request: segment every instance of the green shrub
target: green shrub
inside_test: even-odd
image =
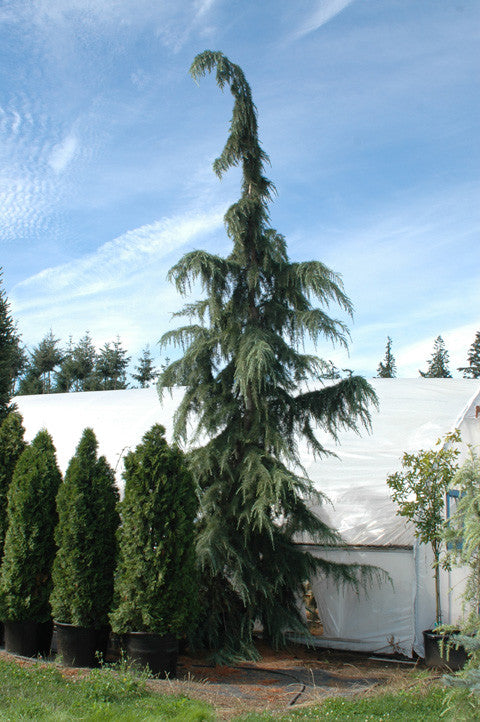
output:
[[[116,558],[116,534],[119,522],[117,507],[119,496],[115,483],[114,473],[104,457],[97,458],[98,443],[92,429],[86,428],[75,453],[70,462],[64,480],[59,489],[57,498],[58,524],[54,534],[58,549],[53,568],[53,590],[51,598],[53,617],[57,621],[78,626],[100,628],[107,624],[113,596],[113,580]]]
[[[125,457],[125,497],[121,505],[122,526],[120,531],[119,562],[116,583],[116,606],[111,616],[112,629],[118,633],[141,631],[162,634],[170,633],[180,638],[192,625],[197,592],[196,585],[194,543],[194,520],[197,509],[196,490],[183,453],[176,447],[170,447],[164,437],[165,429],[156,424],[144,436],[140,445]]]
[[[55,500],[61,480],[61,475],[56,463],[55,451],[51,437],[46,430],[40,430],[30,446],[26,447],[18,460],[8,494],[8,529],[6,534],[0,584],[0,604],[1,616],[4,621],[27,621],[44,622],[50,619],[51,570],[55,553],[54,531],[57,520]]]
[[[0,561],[3,554],[3,550],[8,523],[7,516],[7,496],[17,462],[26,445],[24,439],[24,429],[22,425],[22,417],[16,412],[11,412],[4,420],[0,427]]]

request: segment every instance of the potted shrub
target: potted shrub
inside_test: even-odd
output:
[[[463,619],[460,623],[460,635],[451,639],[457,648],[450,648],[450,655],[459,653],[458,644],[462,644],[465,649],[469,650],[473,647],[476,652],[476,667],[480,658],[478,641],[480,637],[480,458],[471,447],[469,456],[453,477],[452,486],[458,494],[456,508],[444,524],[444,540],[448,546],[442,564],[445,569],[450,570],[456,566],[469,569],[462,597]],[[476,636],[475,643],[467,638]]]
[[[55,552],[54,531],[57,520],[55,500],[61,480],[61,475],[57,466],[52,439],[46,430],[41,430],[30,445],[25,448],[18,460],[8,494],[7,516],[8,522],[0,581],[0,612],[5,625],[5,646],[7,651],[26,656],[49,653],[52,628],[49,598],[52,586],[51,571]]]
[[[403,470],[387,476],[387,484],[391,490],[392,498],[398,505],[397,513],[410,521],[413,525],[415,535],[422,544],[430,545],[433,555],[433,566],[436,610],[434,628],[423,631],[425,650],[425,663],[429,666],[439,666],[447,662],[444,652],[445,635],[438,628],[442,623],[442,617],[440,593],[440,555],[442,547],[445,500],[445,496],[457,468],[456,460],[460,452],[454,445],[460,441],[460,432],[457,430],[436,441],[436,448],[412,453],[405,453],[402,458]]]
[[[71,666],[94,666],[97,661],[96,653],[105,654],[108,640],[108,615],[111,608],[116,557],[116,534],[119,522],[117,507],[119,496],[115,483],[114,473],[104,457],[97,458],[98,443],[92,429],[88,428],[84,431],[75,453],[70,462],[57,496],[58,524],[55,531],[55,538],[58,549],[53,566],[53,590],[50,598],[56,633],[57,650],[64,664]]]
[[[22,417],[16,412],[12,410],[4,420],[0,426],[0,561],[3,555],[4,542],[8,524],[7,513],[7,496],[17,461],[25,447],[24,434],[24,429],[22,425]],[[0,622],[0,643],[3,643],[4,630],[3,629],[3,622]]]
[[[144,436],[140,445],[125,457],[125,496],[121,504],[121,523],[119,541],[119,561],[115,585],[115,606],[110,618],[113,631],[122,636],[122,643],[127,656],[136,666],[147,667],[155,674],[172,676],[176,674],[178,641],[194,623],[194,612],[197,595],[194,544],[194,520],[198,505],[195,487],[183,453],[176,447],[170,447],[165,439],[163,426],[155,425]]]

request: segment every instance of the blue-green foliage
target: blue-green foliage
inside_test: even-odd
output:
[[[268,208],[275,188],[264,172],[268,159],[258,138],[257,113],[244,72],[221,53],[207,50],[196,57],[190,71],[195,80],[214,72],[219,87],[231,90],[233,98],[232,120],[225,146],[212,167],[219,177],[236,165],[242,169],[241,196],[225,213],[225,227],[233,247],[226,258],[198,250],[186,254],[170,271],[170,278],[184,296],[198,283],[205,297],[186,306],[178,315],[185,317],[185,325],[163,336],[163,344],[173,343],[182,349],[183,356],[167,366],[160,377],[159,389],[182,385],[186,389],[175,418],[176,438],[190,437],[192,424],[202,445],[190,454],[191,466],[201,489],[201,506],[197,549],[202,570],[204,611],[197,640],[227,658],[255,656],[252,635],[255,620],[262,622],[265,637],[275,645],[284,643],[287,629],[307,632],[297,605],[303,582],[318,571],[355,584],[363,570],[316,558],[294,543],[302,533],[322,544],[337,544],[340,537],[312,512],[312,499],[321,504],[323,496],[316,491],[301,465],[298,441],[303,440],[320,456],[327,453],[316,432],[320,429],[336,437],[340,429],[369,425],[369,405],[377,397],[364,378],[353,375],[326,387],[323,382],[326,362],[304,350],[306,344],[316,347],[324,342],[347,346],[348,330],[344,322],[326,313],[331,303],[348,314],[353,311],[339,276],[319,261],[290,262],[285,238],[271,227]]]
[[[49,599],[52,586],[51,572],[55,551],[54,531],[57,521],[57,514],[55,500],[61,480],[61,474],[57,466],[52,439],[46,430],[40,430],[30,446],[26,447],[18,460],[8,494],[8,528],[5,540],[3,561],[0,582],[0,592],[1,616],[4,621],[48,621],[51,617]]]
[[[114,474],[104,457],[97,458],[98,444],[92,429],[86,428],[75,453],[71,460],[57,498],[59,521],[55,534],[58,549],[53,568],[54,587],[51,598],[53,616],[58,621],[78,626],[99,628],[107,624],[113,593],[113,578],[116,560],[116,534],[119,522],[117,507],[119,496],[116,486]]]
[[[140,445],[125,457],[125,497],[121,504],[122,524],[119,537],[119,561],[115,589],[116,604],[110,619],[115,632],[143,631],[161,634],[170,633],[180,638],[194,622],[197,593],[194,545],[194,521],[198,505],[195,486],[183,453],[176,447],[169,447],[164,435],[166,429],[156,424],[144,436]]]

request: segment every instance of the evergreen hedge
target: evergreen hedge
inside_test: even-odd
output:
[[[45,622],[51,618],[49,599],[52,587],[51,572],[56,549],[54,539],[54,531],[57,521],[57,516],[55,500],[61,480],[61,475],[56,462],[54,445],[50,436],[46,430],[41,430],[30,445],[25,448],[18,460],[8,494],[8,528],[5,539],[4,554],[0,582],[0,613],[3,621],[24,621]]]
[[[92,429],[86,428],[71,460],[57,496],[57,508],[59,521],[55,533],[55,538],[58,548],[53,567],[53,589],[51,600],[53,616],[56,621],[82,627],[100,628],[107,624],[113,596],[113,581],[116,559],[116,534],[119,522],[117,507],[119,496],[115,483],[114,473],[104,457],[97,458],[98,443]]]
[[[17,462],[25,447],[24,434],[25,431],[22,424],[22,416],[17,412],[11,412],[4,420],[0,427],[0,561],[2,557],[6,533],[8,524],[7,515],[7,496]]]
[[[114,633],[123,633],[135,631],[174,635],[179,638],[190,629],[194,621],[197,596],[194,543],[194,521],[198,504],[194,481],[187,467],[185,456],[178,447],[169,447],[164,435],[166,429],[156,424],[144,436],[140,445],[125,457],[125,496],[121,506],[122,525],[120,530],[119,559],[115,589],[116,605],[110,618]]]

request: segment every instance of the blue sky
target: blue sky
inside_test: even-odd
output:
[[[221,221],[226,208],[239,196],[239,172],[231,172],[219,183],[210,166],[224,145],[232,106],[230,93],[221,93],[209,78],[196,85],[187,73],[194,56],[206,48],[222,51],[245,70],[258,108],[261,141],[271,160],[270,176],[279,191],[271,210],[272,225],[286,236],[291,259],[320,259],[341,274],[355,309],[350,357],[325,345],[319,354],[367,375],[374,375],[390,334],[400,376],[418,376],[418,368],[425,369],[437,334],[444,335],[453,368],[465,364],[467,350],[480,326],[480,301],[478,233],[480,222],[479,65],[480,3],[476,0],[149,0],[5,0],[0,7],[0,263],[4,269],[4,284],[24,342],[32,346],[52,328],[57,338],[78,340],[88,329],[98,346],[119,334],[132,356],[149,342],[158,357],[155,344],[164,331],[175,326],[169,317],[183,302],[166,280],[167,270],[186,252],[196,247],[227,255],[230,246]]]

